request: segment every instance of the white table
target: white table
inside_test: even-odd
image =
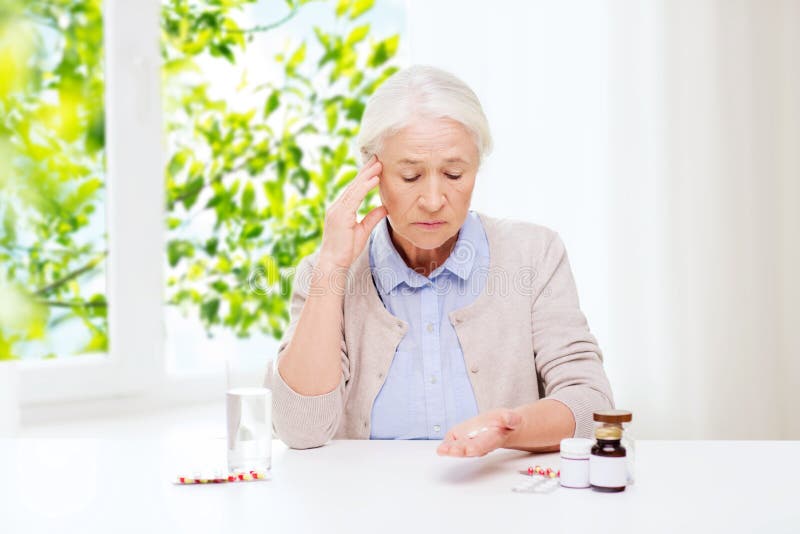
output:
[[[561,489],[546,495],[512,493],[511,487],[524,479],[516,471],[535,464],[558,467],[558,454],[536,455],[502,449],[480,459],[441,458],[435,454],[436,442],[335,441],[316,450],[288,450],[281,442],[274,442],[272,480],[263,482],[176,486],[170,482],[177,469],[204,458],[224,465],[224,441],[219,439],[194,440],[190,445],[175,439],[126,440],[21,438],[0,440],[0,533],[38,532],[122,533],[187,532],[345,532],[349,533],[424,532],[532,533],[537,532],[800,532],[800,442],[674,442],[640,441],[637,445],[637,483],[620,494],[603,494],[587,490]]]

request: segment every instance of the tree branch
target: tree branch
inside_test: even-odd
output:
[[[39,304],[52,307],[73,308],[104,308],[108,306],[107,302],[97,301],[99,302],[81,301],[38,301]]]
[[[35,291],[34,294],[41,297],[44,296],[51,291],[76,278],[96,267],[98,263],[103,260],[108,253],[107,251],[103,251],[100,257],[94,259],[85,265],[69,273],[60,279],[53,282]]]
[[[287,15],[280,19],[272,23],[264,25],[259,25],[248,29],[232,30],[227,30],[228,33],[241,33],[245,34],[266,32],[276,28],[286,23],[296,16],[299,10],[296,4]]]

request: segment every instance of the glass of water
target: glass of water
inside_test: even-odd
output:
[[[269,470],[271,466],[272,425],[271,420],[271,391],[264,387],[265,368],[252,359],[239,355],[231,355],[226,360],[227,381],[226,404],[227,439],[227,456],[229,471]]]

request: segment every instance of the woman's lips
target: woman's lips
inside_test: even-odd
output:
[[[413,224],[425,230],[434,230],[439,228],[445,224],[445,221],[435,221],[431,222],[417,222]]]

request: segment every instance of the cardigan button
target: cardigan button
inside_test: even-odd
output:
[[[479,368],[477,365],[473,365],[470,370],[471,370],[472,373],[475,374],[479,372]]]

